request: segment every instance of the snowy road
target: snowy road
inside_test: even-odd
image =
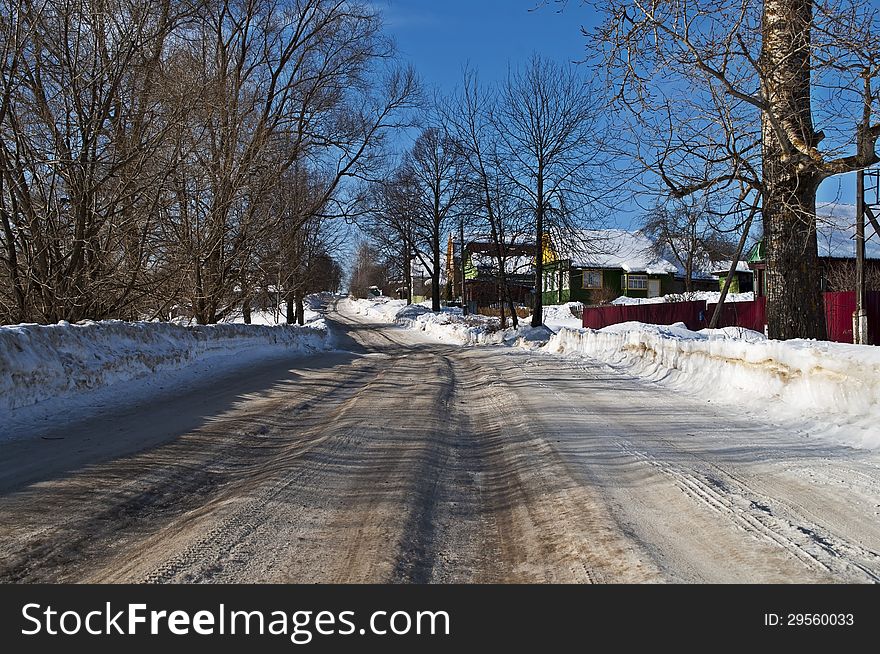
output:
[[[243,375],[224,375],[160,403],[108,414],[39,437],[2,444],[0,468],[0,581],[389,582],[779,582],[880,581],[880,456],[804,438],[747,419],[727,409],[623,376],[596,362],[504,348],[443,346],[416,332],[364,322],[341,306],[334,318],[343,351],[266,364]]]

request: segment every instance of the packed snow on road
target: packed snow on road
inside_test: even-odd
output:
[[[766,411],[777,419],[788,420],[791,426],[806,435],[821,436],[852,447],[880,449],[880,348],[802,339],[783,341],[770,340],[760,333],[736,327],[690,331],[682,323],[666,326],[627,322],[595,330],[581,328],[572,310],[578,303],[545,307],[545,324],[552,329],[535,329],[529,326],[529,318],[520,321],[519,329],[500,330],[498,320],[479,315],[463,316],[461,310],[453,307],[435,315],[425,304],[406,305],[405,301],[380,298],[352,302],[358,314],[425,332],[440,341],[468,345],[511,345],[531,348],[547,354],[592,357],[617,370],[689,394],[706,397],[709,401]]]

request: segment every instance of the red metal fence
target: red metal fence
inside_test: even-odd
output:
[[[829,341],[853,343],[853,314],[855,310],[855,291],[824,293],[826,323]],[[866,295],[866,308],[868,316],[868,335],[869,343],[874,344],[880,343],[880,291],[868,291]]]
[[[629,321],[637,321],[652,324],[668,325],[680,321],[693,331],[707,327],[717,305],[699,301],[629,305],[609,305],[583,308],[583,326],[594,329]],[[853,343],[852,315],[855,310],[855,295],[853,291],[824,293],[826,323],[828,340],[838,342]],[[764,333],[766,322],[766,308],[765,297],[749,302],[730,302],[723,305],[718,327],[737,326]],[[869,327],[869,343],[880,344],[880,292],[873,291],[866,294],[866,305]]]
[[[582,326],[597,329],[610,325],[630,321],[667,325],[677,322],[683,322],[690,330],[698,330],[702,328],[703,318],[706,307],[706,301],[690,301],[686,302],[644,304],[632,305],[606,305],[594,307],[584,307]]]
[[[736,326],[763,333],[766,325],[766,308],[765,297],[753,301],[743,302],[727,302],[722,305],[717,327]],[[707,305],[705,315],[704,327],[708,327],[717,305],[713,303]]]

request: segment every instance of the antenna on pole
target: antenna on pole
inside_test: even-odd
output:
[[[865,220],[867,214],[871,221],[872,225],[876,225],[876,216],[875,209],[880,209],[880,168],[869,169],[857,171],[855,243],[856,277],[856,310],[853,316],[853,336],[855,344],[869,344],[867,311],[865,302],[866,288],[865,261]]]

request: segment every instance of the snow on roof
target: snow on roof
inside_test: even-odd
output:
[[[653,243],[643,232],[632,232],[616,229],[605,230],[579,230],[574,238],[567,238],[555,248],[560,259],[570,259],[573,266],[584,268],[622,269],[627,272],[654,274],[675,273],[678,268],[672,263],[656,254]]]
[[[817,236],[819,256],[826,257],[854,258],[855,206],[835,203],[817,203]],[[880,259],[880,236],[875,231],[870,222],[866,220],[865,229],[865,246],[867,258]]]
[[[711,270],[711,275],[725,275],[729,272],[732,261],[730,260],[713,262]],[[751,272],[749,267],[747,261],[741,260],[737,262],[736,272]]]

